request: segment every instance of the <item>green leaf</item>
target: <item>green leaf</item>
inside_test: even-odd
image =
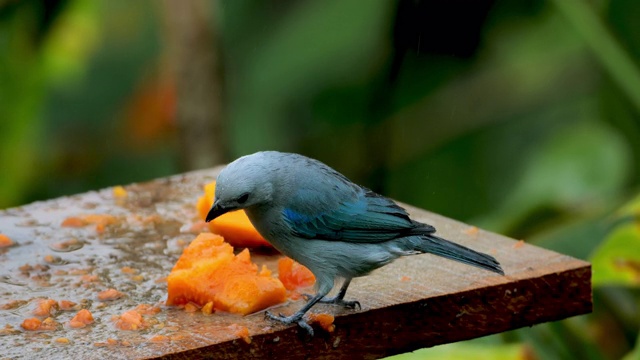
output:
[[[531,157],[519,182],[503,205],[499,209],[483,218],[476,221],[480,226],[500,232],[508,232],[519,227],[538,211],[551,209],[556,211],[572,213],[590,213],[606,207],[619,193],[629,175],[630,150],[617,132],[602,122],[585,119],[583,123],[560,128],[546,141],[541,143],[538,149]]]
[[[640,224],[634,221],[631,221],[617,227],[609,234],[600,247],[596,249],[592,257],[593,271],[592,283],[594,287],[606,285],[640,286]]]
[[[463,342],[448,344],[426,349],[418,350],[414,352],[393,356],[386,359],[397,360],[423,360],[428,359],[451,360],[464,360],[468,359],[483,360],[491,360],[495,359],[508,360],[517,360],[530,358],[531,350],[524,344],[487,345]]]
[[[622,360],[639,360],[640,358],[640,337],[639,335],[636,341],[636,345],[634,349],[623,357]]]
[[[596,122],[586,122],[586,123],[561,130],[545,144],[541,147],[540,152],[534,155],[528,168],[522,184],[522,197],[532,202],[536,200],[559,206],[568,206],[577,205],[609,196],[622,186],[627,175],[627,170],[625,166],[629,157],[629,151],[621,140],[620,135],[602,123]]]
[[[637,196],[622,207],[620,209],[616,214],[620,217],[624,217],[629,216],[640,217],[640,194],[637,195]]]

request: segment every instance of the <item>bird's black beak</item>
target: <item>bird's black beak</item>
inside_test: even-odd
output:
[[[215,202],[212,207],[208,213],[206,218],[206,222],[209,222],[222,215],[232,210],[235,210],[232,208],[226,208],[219,204],[219,202]]]

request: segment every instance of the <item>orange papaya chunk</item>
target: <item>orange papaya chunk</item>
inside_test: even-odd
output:
[[[286,290],[280,280],[271,276],[269,271],[259,270],[256,264],[252,263],[248,249],[234,256],[232,246],[225,242],[223,238],[217,235],[209,233],[204,233],[199,235],[184,251],[167,278],[168,288],[167,305],[184,305],[191,302],[201,307],[211,302],[215,310],[230,312],[246,315],[286,301]]]
[[[221,235],[231,245],[237,247],[272,247],[257,231],[253,226],[243,210],[226,213],[208,223],[211,232]],[[205,194],[198,199],[196,206],[199,215],[201,219],[205,219],[212,205],[215,194],[215,181],[204,186]]]
[[[309,269],[287,257],[283,257],[278,260],[278,277],[287,290],[294,290],[311,286],[315,283],[315,277]]]

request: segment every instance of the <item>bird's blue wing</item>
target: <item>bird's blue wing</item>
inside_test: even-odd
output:
[[[405,210],[386,197],[381,196],[365,188],[355,187],[349,192],[324,194],[312,189],[301,190],[294,194],[291,202],[292,206],[283,209],[283,216],[295,234],[300,237],[312,239],[337,240],[351,242],[381,242],[408,235],[419,226],[422,233],[432,233],[436,230],[428,225],[419,224],[411,220]]]

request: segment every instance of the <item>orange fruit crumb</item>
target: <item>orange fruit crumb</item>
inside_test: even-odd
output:
[[[85,269],[76,269],[78,268],[69,270],[69,275],[87,275],[91,270],[91,268]]]
[[[158,307],[147,304],[139,304],[134,310],[141,314],[150,315],[154,315],[162,311],[159,307]]]
[[[58,305],[61,310],[72,310],[76,305],[76,303],[68,300],[60,300],[59,302],[58,300]]]
[[[2,234],[0,234],[0,248],[8,247],[13,245],[14,244],[13,240],[6,235]]]
[[[45,272],[49,270],[49,267],[45,265],[39,264],[37,264],[33,266],[33,269],[37,271]]]
[[[97,275],[84,275],[81,277],[81,281],[86,282],[95,282],[99,281],[99,279]]]
[[[76,217],[68,217],[62,222],[61,226],[66,227],[82,227],[86,226],[90,224],[95,224],[97,233],[103,233],[107,226],[117,223],[118,219],[114,216],[109,214],[89,214],[84,216]]]
[[[29,318],[27,319],[26,319],[22,322],[21,327],[28,331],[34,331],[39,330],[40,327],[42,323],[42,321],[37,318]]]
[[[109,301],[118,299],[124,296],[125,295],[121,292],[116,290],[116,289],[111,288],[106,290],[105,290],[98,293],[98,300],[103,301]]]
[[[81,309],[70,321],[69,326],[72,328],[82,328],[94,322],[94,321],[93,317],[90,311],[86,309]]]
[[[132,268],[128,266],[125,266],[120,269],[122,273],[129,274],[135,274],[139,271],[136,269]]]
[[[63,344],[69,344],[70,342],[68,338],[61,337],[54,340],[58,343]]]
[[[198,305],[195,304],[191,302],[185,304],[184,308],[186,312],[191,313],[198,311],[199,309]]]
[[[83,227],[87,225],[87,223],[82,219],[78,217],[66,217],[61,224],[62,227]]]
[[[407,282],[411,280],[411,277],[407,276],[402,276],[400,279],[400,281],[405,282]]]
[[[91,224],[100,224],[109,225],[117,223],[118,219],[114,216],[109,214],[87,214],[89,215],[84,215],[82,218],[86,223]]]
[[[474,226],[471,226],[471,227],[465,230],[464,233],[471,236],[475,236],[478,235],[479,231],[478,227]]]
[[[125,312],[117,318],[115,326],[120,330],[139,330],[144,328],[143,318],[141,314],[134,310],[130,310]]]
[[[10,310],[15,309],[27,303],[27,301],[23,300],[12,300],[8,302],[1,305],[0,304],[0,309],[5,310]]]
[[[235,335],[242,339],[245,343],[250,344],[252,341],[251,336],[250,338],[249,332],[247,327],[236,324],[233,324],[228,327],[234,332],[234,336]]]
[[[208,302],[202,307],[201,312],[206,315],[209,315],[213,313],[213,302],[209,301],[211,302]]]
[[[53,250],[65,252],[76,250],[82,247],[83,243],[79,240],[76,238],[71,238],[71,239],[55,243],[50,245],[50,246]]]
[[[106,225],[102,223],[97,223],[95,227],[96,232],[100,234],[104,233],[105,229],[106,229]]]
[[[170,339],[168,336],[162,335],[155,335],[149,339],[149,342],[157,343],[161,343],[170,341]]]
[[[332,333],[335,329],[334,320],[334,316],[329,314],[323,313],[315,314],[317,313],[308,313],[309,322],[318,324],[322,328],[326,331]]]
[[[116,198],[125,198],[128,196],[128,192],[121,186],[115,186],[113,189],[113,196]]]
[[[51,330],[55,330],[57,329],[59,324],[53,319],[53,318],[49,317],[42,321],[42,322],[39,327],[39,330],[44,330],[46,331]]]
[[[33,315],[38,316],[48,316],[57,309],[58,305],[58,304],[55,300],[51,299],[39,299],[37,307],[32,311]]]
[[[515,249],[518,249],[524,246],[525,243],[524,240],[520,240],[514,244],[513,245],[512,247]]]
[[[176,241],[176,245],[182,247],[186,246],[187,244],[188,246],[188,241],[187,241],[184,239],[179,239]]]

